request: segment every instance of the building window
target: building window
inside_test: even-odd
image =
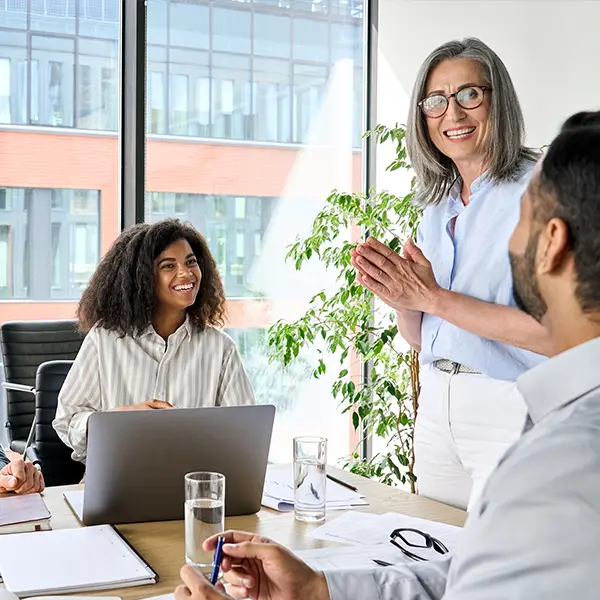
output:
[[[5,198],[5,208],[0,215],[0,279],[4,268],[8,284],[0,292],[0,296],[7,298],[21,298],[42,301],[57,299],[78,299],[94,271],[100,256],[99,235],[100,193],[95,190],[46,189],[30,188],[0,188],[0,198]],[[1,233],[3,226],[7,231],[4,248]]]
[[[176,135],[188,135],[188,77],[185,75],[171,75],[170,82],[170,105],[171,109],[170,132]]]
[[[11,61],[7,58],[0,58],[0,123],[11,123],[11,108],[10,104],[11,94]]]
[[[200,77],[196,83],[196,94],[198,110],[198,135],[204,137],[210,137],[210,104],[211,82],[208,77]]]
[[[12,294],[12,254],[10,229],[10,225],[0,225],[0,298],[9,298]]]
[[[152,72],[150,79],[150,129],[151,133],[160,134],[165,134],[165,101],[164,78],[164,74],[160,72]]]

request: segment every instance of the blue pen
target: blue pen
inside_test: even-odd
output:
[[[224,536],[219,536],[217,540],[217,544],[214,555],[213,564],[213,568],[210,579],[212,585],[215,585],[217,582],[220,570],[223,554],[223,545],[225,541]]]

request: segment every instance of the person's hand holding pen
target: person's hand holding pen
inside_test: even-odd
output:
[[[7,465],[0,470],[0,493],[11,492],[21,495],[25,494],[43,492],[45,487],[44,479],[41,471],[37,469],[35,465],[30,462],[24,462],[20,457],[13,460]]]
[[[225,538],[222,567],[224,579],[229,585],[229,597],[225,594],[222,587],[213,587],[207,579],[200,575],[192,567],[184,566],[181,572],[183,584],[175,590],[175,600],[220,600],[231,597],[236,599],[247,598],[254,600],[296,600],[306,598],[313,600],[329,600],[329,591],[324,575],[316,572],[286,549],[266,538],[249,533],[229,531],[221,535]],[[219,535],[205,540],[204,549],[208,551],[216,549]]]

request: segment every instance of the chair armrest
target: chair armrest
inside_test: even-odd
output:
[[[35,395],[35,389],[34,387],[22,384],[18,384],[7,382],[3,382],[2,387],[8,390],[17,391],[28,393]]]

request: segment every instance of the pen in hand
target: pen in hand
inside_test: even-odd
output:
[[[225,539],[224,536],[219,536],[217,540],[217,544],[214,555],[213,563],[213,567],[210,579],[211,584],[214,585],[217,583],[223,556],[223,547]]]

